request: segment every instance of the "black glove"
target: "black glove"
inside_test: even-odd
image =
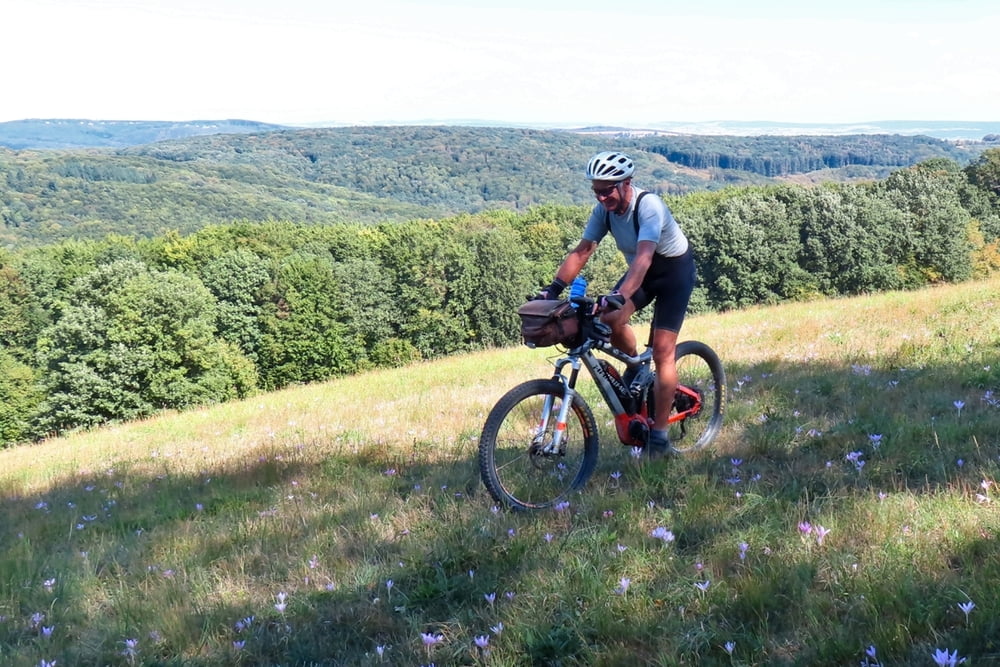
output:
[[[557,300],[566,287],[566,283],[558,278],[554,278],[552,282],[535,296],[530,300]]]
[[[625,306],[626,299],[623,295],[617,292],[614,292],[601,298],[600,307],[601,305],[601,310],[618,310]]]

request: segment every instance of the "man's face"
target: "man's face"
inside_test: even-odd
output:
[[[616,210],[621,202],[622,192],[622,182],[595,180],[592,183],[592,189],[597,200],[608,210]]]

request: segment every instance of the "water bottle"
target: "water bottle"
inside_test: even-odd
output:
[[[583,297],[586,295],[587,281],[583,276],[578,275],[573,281],[570,288],[570,299],[579,297]]]

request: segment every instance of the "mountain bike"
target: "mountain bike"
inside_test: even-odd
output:
[[[555,361],[552,378],[528,380],[505,393],[488,414],[479,442],[478,462],[483,483],[495,501],[514,509],[541,509],[560,503],[572,492],[584,486],[597,465],[599,446],[598,427],[592,410],[576,388],[581,368],[586,368],[613,417],[617,436],[623,445],[635,448],[638,455],[646,445],[655,414],[651,337],[644,351],[632,357],[610,344],[610,328],[599,319],[602,301],[583,296],[567,300],[576,308],[575,317],[579,327],[561,344],[566,353]],[[679,379],[669,419],[672,454],[684,454],[703,449],[713,441],[721,429],[726,397],[724,368],[717,354],[704,343],[689,340],[678,343],[675,356]],[[624,374],[597,352],[624,364]]]

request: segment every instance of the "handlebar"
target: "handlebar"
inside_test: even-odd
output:
[[[584,296],[569,298],[570,303],[588,310],[594,315],[621,309],[625,304],[626,300],[624,296],[619,293],[615,292],[594,298]]]

